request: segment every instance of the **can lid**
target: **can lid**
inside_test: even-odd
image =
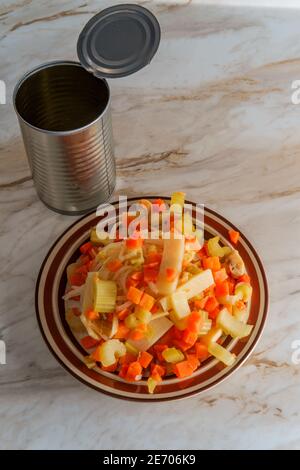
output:
[[[131,74],[139,70],[150,63],[157,50],[160,40],[160,27],[158,22],[154,15],[147,9],[138,5],[132,4],[124,4],[106,8],[94,16],[85,26],[78,39],[77,46],[77,53],[81,63],[84,68],[98,77],[105,78],[123,77]]]

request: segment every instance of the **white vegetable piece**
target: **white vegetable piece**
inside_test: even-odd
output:
[[[178,283],[179,276],[181,272],[184,253],[184,239],[183,237],[179,239],[165,239],[164,242],[162,259],[156,285],[158,290],[159,294],[164,295],[168,295],[175,291]],[[167,269],[174,269],[176,273],[173,280],[169,281],[167,278]]]
[[[248,336],[251,332],[253,328],[253,325],[248,325],[237,319],[229,313],[227,309],[223,308],[218,315],[216,322],[219,327],[227,334],[235,338],[242,338]]]
[[[211,342],[208,346],[208,352],[220,361],[224,363],[225,365],[230,366],[234,364],[236,357],[235,355],[231,353],[222,346],[217,343]]]
[[[201,272],[197,274],[190,279],[179,287],[177,288],[176,292],[181,292],[185,293],[187,300],[201,293],[206,289],[210,287],[214,282],[214,280],[211,269],[206,270]],[[163,297],[160,301],[161,305],[164,310],[170,310],[172,307],[172,305],[170,297]]]
[[[161,317],[154,320],[149,324],[150,333],[140,340],[127,340],[127,344],[128,343],[139,351],[145,351],[151,347],[155,343],[174,325],[169,319],[165,317]]]
[[[179,320],[183,318],[184,318],[190,314],[190,309],[187,298],[186,294],[182,291],[177,291],[170,295],[171,303],[172,307],[176,316]]]

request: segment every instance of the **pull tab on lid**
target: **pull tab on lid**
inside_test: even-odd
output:
[[[80,61],[83,67],[96,76],[102,78],[110,78],[127,76],[139,70],[150,63],[157,50],[160,40],[160,27],[158,22],[154,15],[147,9],[138,5],[130,4],[118,5],[103,10],[92,18],[85,26],[78,39],[77,46],[77,53]]]

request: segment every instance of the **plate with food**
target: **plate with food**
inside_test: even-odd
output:
[[[195,223],[198,212],[197,204],[184,200],[184,193],[175,192],[170,199],[161,197],[131,198],[128,203],[143,206],[143,215],[137,224],[138,214],[121,209],[118,202],[112,203],[113,213],[117,222],[107,226],[114,228],[106,231],[99,228],[105,217],[94,212],[83,217],[64,232],[50,249],[41,267],[36,286],[36,312],[41,331],[48,346],[61,365],[84,384],[109,395],[130,400],[157,401],[177,399],[191,396],[209,389],[226,379],[247,359],[260,337],[265,323],[268,307],[268,290],[266,277],[261,260],[250,242],[234,225],[212,210],[204,207],[202,230]],[[150,213],[156,214],[156,220],[162,221],[167,210],[169,215],[168,236],[164,234],[160,224],[154,236],[145,235],[143,224],[146,218],[151,225]],[[124,236],[119,224],[135,227],[130,236]],[[183,212],[186,204],[192,209],[189,213]]]

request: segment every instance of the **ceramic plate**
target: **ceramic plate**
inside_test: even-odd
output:
[[[96,225],[100,218],[93,212],[77,221],[59,237],[48,253],[41,267],[36,286],[36,309],[37,317],[42,334],[49,348],[61,365],[80,381],[96,390],[118,398],[143,401],[157,401],[177,399],[191,396],[209,389],[226,379],[237,370],[250,354],[261,335],[267,315],[268,303],[268,291],[266,278],[262,264],[254,248],[242,233],[237,247],[245,263],[247,271],[251,278],[253,290],[248,323],[255,325],[250,336],[241,340],[233,339],[228,337],[223,345],[237,356],[236,362],[230,367],[225,366],[214,358],[209,358],[192,376],[185,379],[171,378],[163,381],[161,385],[157,387],[153,395],[148,394],[146,381],[131,383],[125,381],[112,373],[102,371],[98,368],[90,371],[84,363],[83,358],[87,353],[77,341],[65,320],[64,303],[62,298],[64,294],[67,280],[66,275],[66,266],[78,258],[80,245],[89,238],[90,229]],[[227,238],[229,229],[239,230],[225,219],[212,210],[205,208],[204,217],[206,239],[217,234],[224,243],[231,246]],[[114,204],[118,213],[117,202]],[[158,197],[147,197],[152,200]],[[127,201],[134,202],[135,198]]]

